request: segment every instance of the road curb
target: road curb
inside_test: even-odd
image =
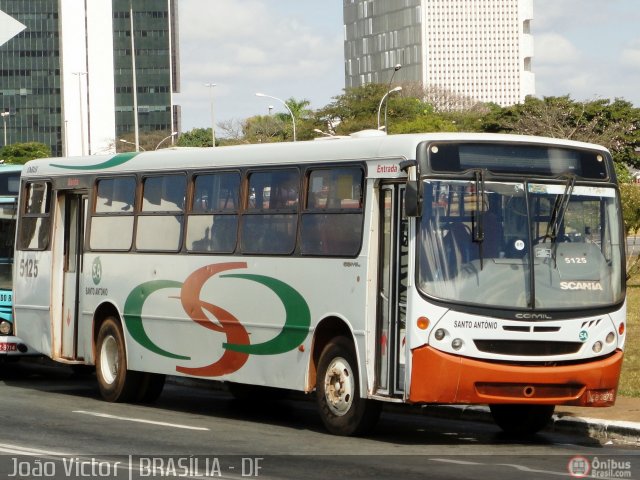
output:
[[[608,420],[585,417],[577,417],[560,411],[552,416],[552,421],[544,430],[565,433],[583,434],[603,440],[621,440],[627,443],[640,444],[640,423],[615,420]],[[477,405],[426,405],[418,408],[423,415],[468,421],[476,421],[494,423],[488,407]]]

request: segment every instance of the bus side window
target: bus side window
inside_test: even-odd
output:
[[[136,234],[136,249],[144,251],[178,251],[181,247],[184,217],[184,200],[186,196],[186,177],[180,173],[171,175],[151,176],[143,179],[143,197],[142,210],[138,216]]]
[[[236,172],[220,172],[213,174],[202,174],[195,177],[194,186],[195,194],[193,204],[190,209],[187,224],[187,230],[186,247],[188,251],[197,252],[232,253],[235,249],[237,241],[237,234],[238,214],[237,207],[239,203],[240,175]]]
[[[363,214],[362,209],[362,196],[364,175],[361,169],[357,167],[340,167],[313,170],[309,173],[306,206],[302,216],[301,233],[301,251],[302,255],[327,256],[356,256],[361,246]]]
[[[298,169],[275,169],[268,171],[256,171],[249,174],[249,188],[250,196],[247,210],[241,219],[242,239],[242,253],[259,254],[290,254],[294,251],[297,231],[300,175]]]
[[[19,248],[22,250],[45,250],[49,247],[50,231],[51,224],[50,219],[51,189],[51,185],[47,182],[35,182],[26,184],[25,191],[25,202],[23,206],[23,215],[20,235]]]
[[[113,178],[98,179],[95,190],[95,198],[91,220],[89,245],[92,250],[109,250],[126,251],[131,248],[133,236],[135,195],[137,183],[135,177],[113,177]]]

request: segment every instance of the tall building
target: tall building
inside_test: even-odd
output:
[[[35,141],[50,145],[54,156],[107,153],[114,152],[119,138],[134,129],[134,103],[137,107],[139,132],[154,130],[175,131],[179,128],[179,108],[173,106],[172,96],[178,89],[176,0],[10,0],[0,0],[0,112],[9,114],[2,117],[7,133],[7,144]],[[132,66],[136,64],[136,95],[132,90],[134,82]],[[133,49],[131,38],[132,22],[134,34]],[[131,3],[133,7],[133,23],[130,14]]]
[[[535,77],[531,70],[533,43],[530,26],[533,15],[533,0],[344,0],[345,58],[345,87],[355,87],[370,83],[389,83],[397,63],[403,65],[394,78],[395,82],[418,82],[425,88],[433,87],[482,102],[493,102],[503,106],[522,102],[526,96],[535,94]]]

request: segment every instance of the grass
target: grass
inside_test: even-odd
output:
[[[625,349],[625,354],[619,386],[619,394],[625,396],[636,397],[640,397],[640,339],[638,335],[640,328],[640,274],[637,274],[628,281],[627,288],[627,323],[626,327],[627,331]]]

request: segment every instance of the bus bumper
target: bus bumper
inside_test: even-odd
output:
[[[494,404],[505,403],[570,405],[599,407],[612,406],[615,400],[623,356],[623,352],[619,350],[607,358],[576,365],[554,366],[518,366],[494,363],[461,357],[437,351],[428,345],[412,350],[411,384],[408,401],[412,403],[435,403]]]
[[[19,338],[19,337],[8,335],[10,336],[0,336],[0,358],[4,357],[13,356],[19,356],[38,355],[40,354],[31,348],[24,342]]]

